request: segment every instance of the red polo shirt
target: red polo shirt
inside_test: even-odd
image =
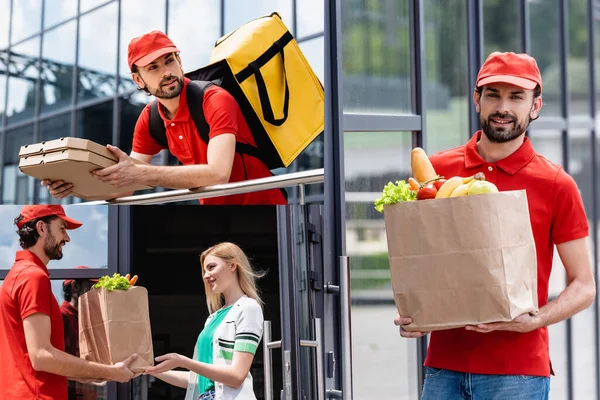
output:
[[[207,164],[207,151],[208,145],[200,137],[189,112],[186,96],[186,90],[189,79],[184,79],[184,87],[181,93],[179,107],[172,120],[167,119],[159,106],[159,112],[165,124],[168,149],[183,165]],[[205,119],[210,127],[209,140],[219,135],[229,133],[235,134],[238,142],[257,146],[238,105],[234,98],[225,90],[216,86],[211,86],[205,92],[203,100],[203,108]],[[205,199],[201,200],[201,204],[235,204],[239,205],[260,204],[288,204],[279,188],[257,192]],[[263,162],[256,158],[248,155],[241,155],[236,151],[229,182],[235,182],[272,176],[271,172]],[[150,134],[149,127],[150,103],[144,108],[135,126],[132,150],[138,153],[149,155],[156,155],[163,147],[154,140]]]
[[[51,335],[50,339],[52,346],[60,350],[64,350],[64,336],[63,322],[59,306],[51,290],[51,285],[47,268],[36,255],[28,251],[19,251],[16,255],[16,260],[0,289],[0,399],[21,400],[41,399],[46,400],[67,400],[67,378],[62,376],[34,370],[28,354],[23,325],[23,320],[36,313],[42,313],[48,315],[51,320]]]
[[[502,191],[526,189],[533,234],[536,246],[538,269],[538,299],[540,308],[548,303],[548,288],[555,245],[588,236],[588,223],[581,198],[575,182],[560,166],[535,153],[528,138],[518,150],[509,156],[494,163],[485,162],[477,151],[476,144],[482,134],[479,130],[467,144],[432,156],[431,161],[437,173],[445,177],[468,176],[481,172]],[[432,332],[425,364],[427,366],[469,373],[550,376],[551,368],[549,353],[548,331],[546,327],[527,333],[519,333],[504,331],[495,331],[488,333],[479,333],[465,330],[464,328]]]

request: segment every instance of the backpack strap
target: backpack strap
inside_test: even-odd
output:
[[[150,103],[149,128],[149,132],[152,138],[159,144],[165,148],[168,148],[168,143],[166,137],[166,130],[162,119],[159,113],[158,107],[159,103],[156,99]]]

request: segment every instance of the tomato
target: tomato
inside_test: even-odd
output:
[[[433,184],[436,189],[439,190],[442,185],[448,180],[445,179],[441,179],[434,181]]]
[[[428,184],[422,188],[417,192],[417,199],[420,200],[430,199],[434,199],[437,193],[437,189],[432,183]]]

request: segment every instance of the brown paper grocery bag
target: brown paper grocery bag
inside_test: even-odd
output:
[[[537,266],[535,246],[530,221],[526,192],[522,190],[450,198],[408,202],[385,206],[384,213],[394,298],[400,315],[410,317],[414,320],[406,330],[413,331],[427,331],[447,329],[489,322],[509,321],[522,314],[538,311],[537,290]]]
[[[125,290],[108,291],[104,289],[92,289],[79,299],[79,337],[80,357],[87,360],[109,365],[122,361],[134,353],[138,353],[138,358],[131,363],[129,367],[134,373],[143,372],[145,368],[154,364],[154,358],[150,322],[147,290],[142,287],[135,286]]]

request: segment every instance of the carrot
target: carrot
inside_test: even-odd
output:
[[[132,279],[131,277],[130,284],[132,286],[134,286],[138,279],[138,275],[134,275]]]
[[[128,281],[130,281],[130,274],[127,274],[125,277],[127,280]]]
[[[420,188],[420,186],[416,179],[412,177],[411,176],[408,180],[409,185],[410,183],[411,190],[416,191],[418,191]]]
[[[411,162],[412,174],[418,182],[424,182],[429,181],[436,178],[437,175],[430,161],[425,152],[422,148],[416,147],[411,152]]]

